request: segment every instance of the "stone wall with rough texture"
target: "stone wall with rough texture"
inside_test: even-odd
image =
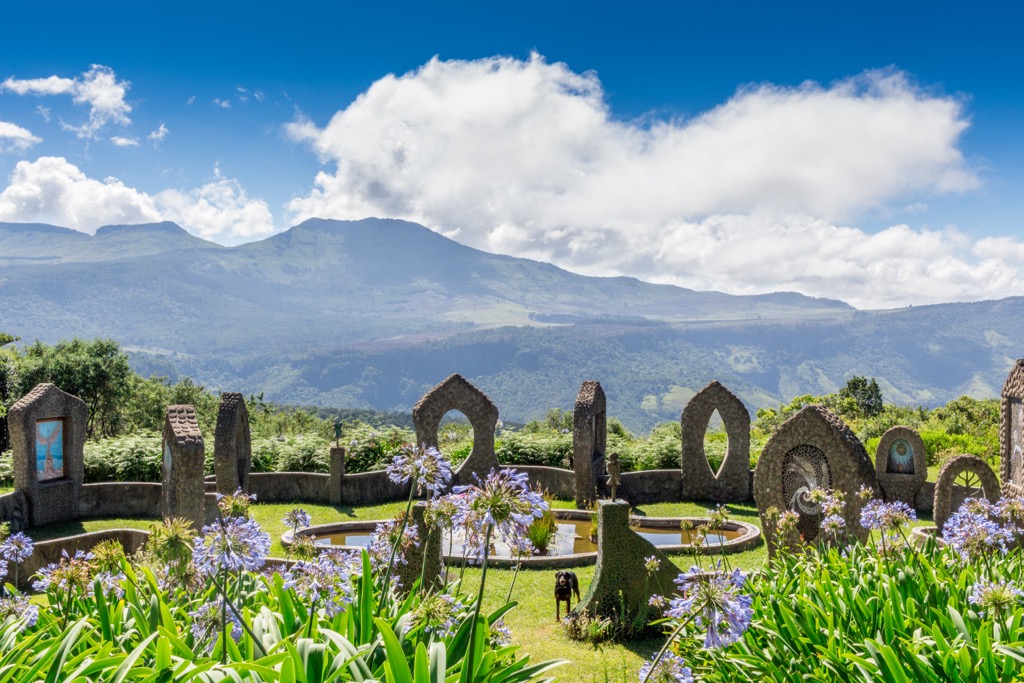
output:
[[[502,469],[514,469],[518,471],[528,473],[530,488],[539,487],[544,489],[554,497],[559,499],[570,500],[574,498],[575,484],[575,475],[573,471],[553,467],[530,465],[515,465],[511,466],[502,466]]]
[[[609,617],[624,604],[629,617],[645,610],[650,596],[656,593],[666,594],[671,591],[680,572],[665,554],[630,528],[629,503],[598,500],[598,551],[593,579],[575,610]],[[652,556],[660,560],[660,567],[652,577],[645,570],[645,559]]]
[[[573,453],[572,460],[575,477],[575,493],[577,508],[585,508],[593,504],[602,488],[598,480],[604,474],[607,434],[606,396],[598,381],[584,381],[575,401],[573,420]]]
[[[987,463],[977,456],[965,454],[948,459],[940,470],[934,489],[933,518],[940,535],[947,520],[955,509],[954,482],[959,475],[966,472],[973,474],[978,479],[986,497],[991,502],[997,502],[1000,496],[1000,489],[997,477]]]
[[[412,415],[418,443],[438,447],[438,429],[443,416],[451,410],[461,411],[467,418],[473,428],[474,440],[470,454],[454,473],[452,484],[472,484],[472,473],[483,476],[499,465],[494,448],[495,431],[498,418],[498,409],[485,394],[458,374],[453,374],[426,393],[413,408]]]
[[[688,402],[681,415],[681,497],[685,500],[704,500],[724,503],[745,501],[750,499],[749,457],[750,433],[750,415],[742,401],[717,381],[713,381],[701,390]],[[704,440],[711,417],[716,410],[722,418],[728,439],[728,449],[727,454],[717,473],[712,470],[704,448]]]
[[[806,498],[809,491],[817,487],[841,491],[845,497],[846,504],[843,516],[847,530],[864,542],[869,532],[860,525],[861,502],[856,494],[862,484],[873,490],[877,498],[882,494],[876,481],[874,468],[862,444],[843,421],[819,404],[806,407],[784,423],[764,446],[754,475],[754,496],[759,510],[765,538],[771,551],[774,543],[774,531],[766,520],[769,507],[781,512],[791,508],[800,514],[800,530],[806,542],[813,542],[818,535],[821,516],[818,506]]]
[[[670,470],[647,470],[621,473],[621,484],[618,491],[618,498],[625,500],[634,505],[655,502],[676,502],[681,501],[681,470],[674,469]]]
[[[326,474],[298,472],[267,472],[250,474],[248,492],[256,497],[257,502],[266,503],[305,501],[312,503],[331,504],[329,492],[330,476]]]
[[[83,453],[88,415],[86,404],[79,398],[62,391],[53,384],[42,383],[12,405],[8,412],[7,419],[13,455],[13,474],[15,490],[23,492],[28,503],[29,520],[33,527],[56,522],[72,520],[78,518],[78,497],[84,478]],[[59,421],[62,445],[62,473],[49,480],[40,480],[37,464],[37,424],[43,421]],[[51,460],[47,445],[47,462]]]
[[[8,522],[11,532],[23,531],[29,527],[30,517],[28,502],[24,494],[18,490],[7,494],[0,495],[0,522]]]
[[[215,431],[214,452],[214,467],[218,492],[226,495],[234,493],[238,489],[247,490],[248,480],[252,459],[250,426],[246,403],[242,394],[234,392],[225,392],[221,394]]]
[[[918,492],[927,479],[927,456],[924,443],[917,431],[905,426],[895,426],[886,431],[881,438],[876,450],[875,463],[876,476],[887,501],[901,501],[913,507],[916,503]]]
[[[173,405],[166,408],[163,442],[162,518],[179,517],[190,520],[197,529],[205,523],[205,453],[203,436],[199,427],[194,407],[190,405]]]
[[[1024,359],[1018,359],[1008,375],[1001,394],[1000,457],[1000,472],[1005,494],[1013,496],[1024,496]]]
[[[141,517],[160,518],[162,513],[162,485],[158,483],[128,482],[105,482],[86,484],[82,487],[79,503],[79,509],[81,517]]]

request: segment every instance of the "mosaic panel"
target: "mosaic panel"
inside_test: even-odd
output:
[[[825,452],[814,446],[805,444],[796,447],[787,452],[783,461],[783,493],[788,509],[798,512],[800,516],[798,528],[805,538],[815,537],[820,521],[820,506],[810,500],[810,492],[816,488],[832,489],[832,477]]]
[[[914,450],[907,440],[899,438],[893,441],[888,450],[887,473],[902,474],[915,474],[914,454]]]
[[[35,443],[37,478],[39,482],[63,478],[64,474],[63,447],[63,419],[43,420],[36,423]]]

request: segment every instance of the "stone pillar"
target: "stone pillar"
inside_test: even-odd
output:
[[[205,457],[203,437],[198,424],[194,407],[190,405],[175,405],[167,407],[163,437],[163,465],[162,514],[163,518],[178,517],[190,520],[198,532],[206,520],[204,475]]]
[[[687,404],[681,415],[681,496],[684,501],[703,500],[723,503],[748,501],[751,497],[749,455],[750,429],[750,416],[742,401],[717,381],[713,381],[696,394]],[[727,453],[718,471],[712,471],[704,446],[704,439],[712,416],[716,409],[722,419],[728,439]]]
[[[84,478],[83,452],[88,414],[86,404],[79,398],[64,392],[50,382],[38,385],[13,405],[7,415],[13,454],[13,474],[15,489],[23,494],[28,504],[30,526],[36,526],[79,518],[79,496]]]
[[[242,393],[224,392],[221,396],[215,432],[214,459],[217,493],[228,495],[239,489],[248,491],[248,480],[252,460],[250,428],[246,404]]]
[[[345,460],[346,452],[344,448],[335,445],[330,447],[329,470],[330,481],[329,482],[329,497],[331,504],[337,505],[342,503],[342,486],[345,473]]]
[[[432,533],[428,533],[425,517],[427,506],[426,502],[416,502],[412,508],[410,524],[416,524],[419,535],[420,545],[412,549],[406,554],[407,564],[397,566],[396,571],[400,579],[403,592],[407,593],[419,578],[423,569],[423,558],[425,552],[427,556],[424,581],[427,587],[434,588],[441,586],[442,546],[442,533],[441,529],[435,529]]]
[[[604,474],[607,432],[606,419],[606,396],[598,381],[584,381],[575,401],[573,424],[573,452],[572,461],[575,478],[575,495],[577,508],[583,509],[592,506],[598,497],[598,481]]]
[[[471,452],[453,474],[452,485],[472,483],[474,474],[483,477],[491,470],[500,467],[495,451],[494,441],[498,416],[498,409],[485,394],[458,374],[452,374],[425,394],[413,408],[412,415],[418,446],[424,445],[438,447],[438,429],[443,416],[451,410],[458,410],[468,418],[473,429],[474,440]]]
[[[667,556],[629,527],[629,504],[623,501],[615,502],[600,500],[598,504],[598,542],[597,561],[593,580],[575,611],[583,611],[602,616],[608,616],[621,611],[623,604],[628,614],[622,616],[627,618],[648,609],[647,603],[651,595],[658,594],[669,596],[675,591],[674,581],[680,572]],[[660,562],[660,567],[651,577],[645,569],[645,558],[655,556]]]

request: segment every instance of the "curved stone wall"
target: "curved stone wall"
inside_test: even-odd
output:
[[[448,411],[455,410],[462,412],[468,419],[473,428],[474,440],[470,454],[453,475],[453,484],[471,484],[473,473],[482,475],[499,466],[494,447],[495,432],[498,419],[498,409],[486,395],[458,374],[453,374],[425,394],[413,408],[412,415],[418,443],[438,447],[438,430],[441,420]]]
[[[985,496],[991,502],[996,503],[1000,496],[1000,489],[998,480],[991,467],[980,458],[969,454],[963,454],[947,460],[940,470],[935,487],[933,510],[933,519],[941,535],[945,524],[954,509],[954,494],[955,480],[961,474],[967,472],[977,475]]]
[[[927,457],[924,443],[919,434],[913,429],[903,426],[895,426],[886,431],[881,438],[876,451],[875,462],[876,476],[887,501],[901,501],[913,507],[917,498],[918,492],[927,479]]]
[[[1000,460],[1001,477],[1006,494],[1012,496],[1024,496],[1024,358],[1016,361],[1008,376],[1001,393]]]
[[[749,455],[750,435],[750,415],[742,401],[717,381],[713,381],[696,394],[687,404],[681,415],[681,497],[685,500],[705,500],[725,503],[746,501],[750,499]],[[728,438],[728,448],[726,456],[718,471],[713,471],[706,455],[704,441],[711,417],[716,410],[722,418]]]

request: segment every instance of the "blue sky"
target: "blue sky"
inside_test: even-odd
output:
[[[1024,285],[1024,60],[1014,42],[1024,11],[1012,3],[819,3],[354,3],[301,1],[268,5],[233,3],[62,3],[4,8],[6,30],[0,53],[0,220],[49,222],[89,231],[105,223],[171,219],[202,236],[229,244],[265,237],[311,215],[342,218],[381,215],[409,218],[480,249],[547,260],[588,275],[624,274],[696,288],[746,293],[788,289],[875,307],[1012,296]]]

